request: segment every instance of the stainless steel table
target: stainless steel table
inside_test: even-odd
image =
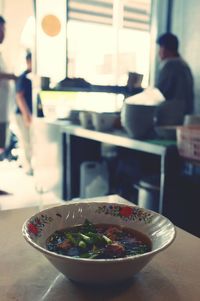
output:
[[[87,129],[76,125],[69,124],[61,126],[61,131],[63,134],[63,192],[63,200],[79,197],[80,171],[80,166],[83,161],[97,161],[101,159],[101,144],[104,143],[119,147],[130,151],[148,155],[148,163],[155,157],[159,163],[159,167],[157,171],[160,176],[160,186],[159,209],[158,211],[163,214],[168,215],[170,206],[168,204],[170,199],[172,204],[171,197],[169,198],[169,193],[171,193],[171,188],[178,171],[179,158],[176,145],[176,141],[154,140],[138,140],[130,138],[124,130],[116,130],[109,132],[103,132]],[[134,158],[134,153],[131,154]]]
[[[177,229],[177,236],[173,244],[167,249],[158,255],[139,273],[128,283],[122,285],[103,287],[95,287],[79,285],[72,282],[59,273],[47,260],[43,255],[39,253],[26,243],[21,233],[22,223],[33,214],[38,211],[38,207],[0,211],[0,236],[1,240],[0,257],[0,301],[62,301],[66,300],[73,301],[105,301],[109,300],[116,301],[134,301],[132,300],[142,301],[200,301],[200,262],[199,258],[200,250],[200,239],[180,229]]]

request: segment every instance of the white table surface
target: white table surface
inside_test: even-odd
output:
[[[33,207],[10,210],[0,211],[0,237],[1,241],[0,256],[0,301],[56,301],[99,301],[109,300],[116,301],[185,301],[200,301],[200,239],[180,229],[177,229],[177,237],[171,246],[162,252],[156,255],[149,264],[128,283],[122,285],[103,287],[99,287],[79,285],[72,282],[59,273],[47,260],[44,256],[27,244],[22,235],[21,230],[24,221],[33,214],[38,211],[38,207]]]

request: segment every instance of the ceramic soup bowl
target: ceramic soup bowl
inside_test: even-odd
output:
[[[176,231],[174,225],[165,217],[153,211],[138,207],[131,203],[125,204],[113,201],[104,202],[99,200],[99,198],[93,198],[74,202],[70,201],[63,205],[58,206],[41,211],[28,219],[23,225],[22,232],[25,239],[30,245],[43,255],[62,273],[72,280],[83,283],[104,284],[108,284],[120,282],[129,279],[147,265],[154,256],[169,246],[174,240]],[[59,254],[47,250],[46,241],[50,235],[56,231],[82,224],[84,223],[87,218],[92,224],[109,224],[129,228],[140,232],[147,236],[151,241],[151,250],[143,254],[128,256],[123,258],[105,259],[93,259],[72,257]]]

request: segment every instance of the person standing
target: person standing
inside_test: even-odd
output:
[[[7,133],[9,121],[9,99],[10,93],[9,80],[16,80],[17,77],[13,74],[9,73],[7,73],[5,63],[2,56],[1,49],[0,52],[0,157],[4,152],[6,147]],[[5,26],[6,22],[4,18],[0,15],[0,46],[3,42],[5,37]]]
[[[16,135],[18,139],[19,145],[21,152],[20,158],[22,166],[27,174],[32,175],[33,173],[31,162],[32,156],[31,133],[32,111],[32,82],[29,77],[32,70],[32,60],[31,53],[27,52],[26,56],[26,60],[27,68],[18,78],[16,82],[16,105],[17,105],[15,117],[17,126]]]
[[[189,66],[184,59],[180,56],[179,51],[179,42],[178,37],[171,33],[165,33],[158,37],[157,42],[159,46],[159,55],[160,61],[159,70],[156,83],[156,87],[160,90],[166,99],[167,102],[174,102],[176,103],[175,107],[171,106],[173,114],[173,110],[182,112],[182,117],[186,114],[193,114],[194,104],[194,87],[193,76],[191,70]]]

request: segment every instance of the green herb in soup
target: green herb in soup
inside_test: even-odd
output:
[[[151,242],[149,238],[145,235],[137,231],[125,227],[121,227],[117,225],[99,224],[93,224],[89,221],[85,220],[84,224],[61,230],[55,232],[47,239],[46,244],[48,250],[60,254],[73,257],[79,258],[102,259],[108,259],[121,258],[145,253],[151,251]]]

